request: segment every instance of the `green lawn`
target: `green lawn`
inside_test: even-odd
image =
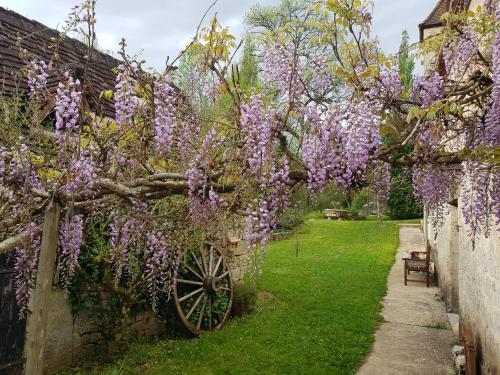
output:
[[[295,250],[296,238],[272,242],[268,248],[264,273],[258,287],[268,292],[259,300],[257,310],[249,316],[231,321],[222,331],[204,335],[197,339],[165,340],[147,344],[142,343],[132,344],[123,357],[114,364],[96,369],[92,374],[313,374],[354,374],[371,347],[374,331],[381,319],[379,312],[381,306],[380,301],[386,291],[386,278],[393,261],[398,242],[397,222],[385,222],[381,224],[371,221],[343,222],[311,219],[307,221],[298,235],[299,247],[298,258]]]

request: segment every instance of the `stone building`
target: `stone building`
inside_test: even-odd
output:
[[[484,374],[500,374],[500,235],[492,216],[492,230],[488,237],[482,235],[478,236],[473,240],[468,234],[462,211],[463,199],[462,190],[468,181],[464,181],[458,188],[454,196],[450,197],[444,222],[441,227],[434,229],[427,216],[424,216],[424,232],[426,240],[433,248],[433,258],[440,288],[449,313],[458,314],[461,323],[470,323],[475,337],[478,369]],[[445,12],[461,9],[467,9],[476,10],[478,5],[483,5],[485,1],[477,0],[440,0],[429,16],[419,25],[421,41],[439,30],[442,25],[440,19]],[[424,58],[424,66],[429,64],[430,58]]]

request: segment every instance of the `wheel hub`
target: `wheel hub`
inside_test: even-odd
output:
[[[204,280],[204,288],[211,293],[216,293],[220,290],[221,286],[221,279],[215,276],[206,276]]]

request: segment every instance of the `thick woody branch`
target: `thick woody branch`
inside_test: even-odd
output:
[[[0,243],[0,254],[2,254],[8,252],[12,250],[18,246],[23,244],[23,242],[35,233],[36,234],[41,233],[42,229],[41,228],[35,231],[31,231],[28,233],[22,233],[9,238],[1,242]]]

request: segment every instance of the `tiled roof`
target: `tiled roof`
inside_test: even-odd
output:
[[[469,8],[471,0],[439,0],[438,2],[427,18],[419,25],[420,35],[420,39],[423,40],[423,31],[428,28],[437,27],[442,26],[441,17],[444,14],[450,11],[457,11],[467,9]]]
[[[85,44],[75,39],[67,37],[61,40],[57,48],[54,42],[61,38],[59,32],[44,25],[7,9],[0,7],[0,91],[7,95],[11,95],[17,92],[27,92],[27,79],[20,74],[20,69],[26,67],[26,59],[21,57],[21,50],[25,50],[30,58],[35,57],[42,59],[51,65],[48,81],[48,89],[53,93],[65,70],[69,70],[83,82],[83,96],[93,112],[114,118],[114,104],[108,100],[99,100],[99,96],[102,91],[114,88],[116,76],[111,69],[119,65],[120,61],[109,55],[94,49],[89,51]]]

